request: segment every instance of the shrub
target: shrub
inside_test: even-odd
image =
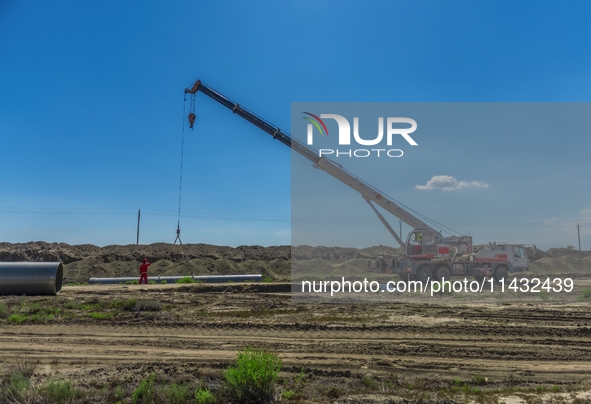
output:
[[[167,281],[166,280],[162,280],[161,279],[160,284],[167,284]]]
[[[189,283],[195,283],[194,279],[191,277],[187,276],[177,280],[176,283],[184,284]]]
[[[274,386],[282,365],[281,359],[275,354],[260,350],[247,348],[243,351],[239,352],[235,366],[228,369],[225,374],[225,380],[227,389],[229,396],[239,402],[252,403],[261,402],[269,399],[273,396]]]
[[[7,304],[0,304],[0,319],[2,319],[8,317],[9,312],[9,308]]]
[[[543,290],[542,292],[541,290],[539,295],[541,300],[544,301],[549,301],[551,297],[550,298],[550,293],[547,291]]]
[[[153,372],[148,378],[149,379],[144,379],[132,394],[131,401],[134,404],[141,400],[140,403],[153,403],[155,398],[155,394],[154,383],[156,376]]]
[[[475,375],[473,379],[473,384],[478,385],[483,385],[487,383],[487,379],[484,376],[480,375]]]
[[[284,399],[288,400],[289,398],[293,396],[294,392],[293,390],[284,390],[281,395],[281,398]]]
[[[95,312],[91,312],[84,315],[87,317],[92,318],[96,320],[105,320],[110,319],[113,317],[113,313],[105,313]]]
[[[559,386],[555,385],[551,388],[551,390],[553,393],[557,393],[561,391],[561,388]]]
[[[129,299],[127,300],[122,302],[121,306],[123,310],[128,311],[134,311],[132,310],[136,309],[137,303],[137,299]]]
[[[146,301],[141,301],[141,302],[137,304],[137,308],[141,311],[159,311],[161,310],[161,306],[159,302],[154,300],[148,300]]]
[[[275,281],[274,280],[272,277],[268,276],[267,277],[263,277],[263,282],[267,283],[271,283]]]
[[[14,314],[9,317],[8,316],[7,322],[11,324],[19,324],[25,321],[27,318],[26,316],[15,314]]]
[[[58,404],[62,404],[70,401],[74,399],[79,399],[84,397],[84,392],[74,387],[70,381],[49,380],[46,384],[42,386],[39,390],[40,395],[48,399],[49,402]]]
[[[148,284],[156,284],[156,281],[154,280],[150,280],[149,279]]]
[[[73,301],[68,301],[65,306],[67,310],[68,309],[81,309],[82,305],[80,303]]]
[[[8,376],[8,382],[5,388],[6,393],[10,396],[17,400],[22,400],[24,401],[27,390],[30,388],[30,381],[28,377],[17,371],[12,371]],[[2,394],[0,394],[0,399],[2,398]]]
[[[379,386],[378,381],[373,378],[369,376],[365,376],[362,380],[362,382],[366,388],[370,389],[371,390],[377,390]]]
[[[197,404],[212,404],[216,402],[216,398],[215,397],[209,390],[205,389],[197,389],[195,392],[195,400]]]
[[[190,393],[189,386],[185,385],[181,385],[174,383],[167,386],[162,389],[162,398],[164,398],[166,403],[171,404],[184,404],[189,401]]]
[[[591,299],[591,287],[583,289],[582,288],[581,295],[582,299]]]
[[[126,284],[130,285],[139,284],[139,280],[133,280],[129,281],[126,281]]]

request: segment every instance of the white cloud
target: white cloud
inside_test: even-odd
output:
[[[441,175],[437,175],[432,177],[427,183],[426,185],[417,185],[416,188],[420,190],[426,190],[439,189],[445,191],[450,191],[468,187],[483,188],[488,188],[488,184],[484,182],[480,181],[458,181],[452,176]]]

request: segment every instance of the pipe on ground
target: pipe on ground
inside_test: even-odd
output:
[[[200,276],[149,276],[147,280],[153,280],[160,284],[162,280],[168,283],[176,283],[176,281],[185,278],[191,278],[195,281],[200,281],[204,283],[226,283],[230,281],[235,282],[258,282],[262,281],[262,274],[256,274],[252,275],[222,275]],[[90,278],[88,282],[90,284],[119,284],[139,280],[139,276],[135,277],[104,278]]]
[[[59,294],[62,288],[63,278],[63,266],[61,262],[0,262],[0,295],[55,295]]]

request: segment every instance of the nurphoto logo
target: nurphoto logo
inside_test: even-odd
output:
[[[402,117],[378,117],[378,133],[373,139],[362,138],[359,132],[359,117],[353,117],[353,136],[354,140],[358,145],[365,146],[376,146],[383,142],[385,132],[387,146],[393,146],[393,136],[399,135],[412,146],[418,145],[410,135],[417,130],[417,124],[414,119]],[[338,114],[320,114],[320,116],[308,112],[304,112],[307,116],[302,117],[310,122],[307,126],[307,145],[313,145],[315,129],[322,136],[328,136],[329,132],[326,124],[323,119],[333,119],[338,124],[338,142],[339,146],[351,146],[351,126],[348,119]],[[372,148],[352,149],[346,150],[322,148],[319,151],[319,156],[328,155],[366,158],[372,155],[394,157],[402,157],[404,153],[401,149]],[[408,127],[397,127],[401,125],[411,125]]]

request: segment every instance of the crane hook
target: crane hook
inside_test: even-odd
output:
[[[196,115],[192,112],[188,114],[189,127],[192,129],[195,121]]]

